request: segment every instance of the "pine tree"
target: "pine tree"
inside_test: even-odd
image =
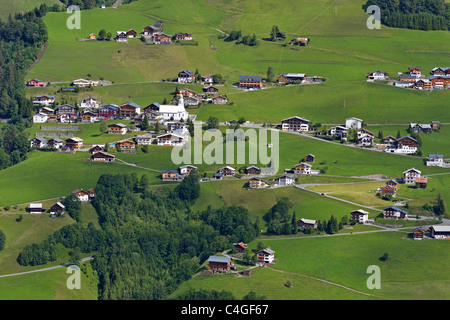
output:
[[[296,216],[295,210],[292,216],[291,222],[292,230],[292,234],[297,234],[298,232],[298,228]]]

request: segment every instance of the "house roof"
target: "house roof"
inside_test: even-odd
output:
[[[275,251],[269,248],[268,248],[261,250],[257,252],[257,253],[261,252],[270,254],[274,254],[275,252]]]
[[[281,120],[282,122],[287,120],[295,118],[309,123],[310,121],[304,118],[296,116],[295,116]]]
[[[262,81],[262,77],[260,76],[239,76],[239,81],[249,81],[247,80],[252,79],[254,81]]]
[[[407,170],[402,173],[404,174],[411,171],[415,171],[419,173],[420,175],[421,171],[415,168],[411,168]]]
[[[250,166],[245,169],[247,170],[253,168],[258,169],[256,170],[260,170],[261,169],[255,166]]]
[[[409,136],[404,136],[396,140],[398,141],[403,139],[408,138],[416,142],[417,142],[417,140]]]
[[[416,177],[415,180],[416,183],[427,183],[428,180],[427,177],[420,177],[422,178]]]
[[[442,154],[429,154],[428,157],[431,158],[444,158],[444,155]]]
[[[35,209],[41,209],[42,207],[42,203],[30,203],[30,208]]]
[[[281,74],[284,76],[288,78],[291,77],[304,77],[307,75],[304,73],[287,73],[285,74]]]
[[[231,259],[232,258],[220,256],[211,256],[208,258],[208,262],[226,263],[228,263]]]
[[[369,213],[367,211],[361,209],[355,210],[350,213],[357,213],[363,215],[368,215]]]
[[[127,125],[120,123],[115,123],[117,124],[112,124],[107,127],[117,126],[123,128],[127,128]]]
[[[302,219],[299,220],[303,222],[303,223],[310,224],[315,224],[316,222],[316,220],[302,218]]]
[[[407,214],[409,213],[395,206],[391,206],[385,209],[384,210],[384,211],[388,210],[392,210],[400,212],[406,214]]]
[[[131,101],[127,102],[121,105],[121,106],[128,105],[129,105],[136,108],[140,108],[141,106]]]
[[[450,226],[448,225],[434,225],[430,227],[431,230],[431,228],[438,232],[450,232]]]
[[[177,173],[177,170],[169,169],[162,169],[162,171],[160,172],[165,173]]]

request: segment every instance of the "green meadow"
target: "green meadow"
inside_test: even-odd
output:
[[[249,245],[256,249],[256,243],[262,241],[265,246],[275,250],[276,263],[269,267],[253,269],[250,276],[220,275],[213,274],[197,276],[183,284],[174,294],[175,296],[191,288],[213,289],[218,287],[232,292],[239,298],[252,290],[268,299],[355,299],[359,300],[368,299],[436,299],[445,300],[449,298],[450,280],[447,270],[450,261],[442,256],[442,252],[448,250],[448,241],[431,240],[415,241],[408,237],[408,231],[403,232],[379,232],[317,238],[279,239],[257,239]],[[367,272],[368,266],[377,265],[380,269],[381,289],[371,289],[367,288],[367,281],[372,272]],[[357,290],[362,293],[356,293],[347,289],[324,283],[320,280],[327,280],[335,284]],[[390,256],[386,262],[378,260],[385,252]],[[287,288],[283,285],[287,280],[293,284],[293,288]]]

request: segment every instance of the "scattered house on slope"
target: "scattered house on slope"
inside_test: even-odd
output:
[[[83,146],[83,139],[82,139],[78,137],[72,137],[65,140],[65,147],[69,149],[74,150],[81,149]]]
[[[30,205],[28,211],[31,214],[40,214],[44,212],[45,212],[45,207],[44,209],[42,203],[30,203]]]
[[[345,127],[349,129],[360,129],[362,128],[363,120],[358,118],[352,117],[348,118],[347,118],[345,123]]]
[[[382,81],[387,80],[387,73],[383,71],[377,70],[367,74],[367,81]]]
[[[425,232],[422,228],[418,227],[417,227],[412,230],[412,235],[414,240],[423,240],[425,236]]]
[[[128,130],[127,125],[120,123],[115,123],[117,124],[112,124],[108,126],[108,134],[117,134],[124,135],[126,134]]]
[[[178,73],[178,83],[191,83],[195,81],[195,73],[189,70],[183,70]]]
[[[415,179],[421,177],[421,171],[417,169],[413,168],[412,168],[403,172],[403,183],[408,184],[415,184]]]
[[[309,131],[309,127],[311,122],[309,120],[296,116],[281,120],[281,127],[283,131],[306,132]]]
[[[249,188],[254,189],[262,189],[268,187],[268,185],[266,181],[260,178],[254,177],[250,179],[249,180]]]
[[[275,251],[274,251],[269,248],[267,248],[256,252],[257,259],[257,263],[258,262],[266,264],[270,264],[274,261],[275,257]]]
[[[212,273],[226,272],[231,271],[229,270],[233,267],[232,258],[228,257],[220,256],[211,256],[208,258],[208,262],[209,268],[214,272]]]
[[[304,73],[288,73],[284,74],[281,74],[278,78],[278,83],[289,83],[296,82],[301,83],[306,78],[306,74]]]
[[[61,202],[57,202],[57,203],[51,206],[49,212],[50,210],[50,216],[53,217],[59,216],[65,213],[65,207]]]
[[[246,89],[261,89],[262,85],[262,77],[258,76],[240,76],[239,79],[239,88]]]
[[[366,224],[368,221],[368,215],[369,213],[367,211],[360,209],[356,210],[355,210],[350,213],[350,221],[355,221],[360,224]]]
[[[110,154],[103,151],[101,151],[94,153],[91,157],[91,159],[94,161],[107,162],[115,162],[115,156]]]
[[[391,207],[384,209],[383,214],[383,218],[386,219],[403,220],[407,220],[408,216],[408,212],[399,208],[395,206],[391,206]]]
[[[77,197],[79,201],[84,202],[88,202],[89,200],[89,193],[86,191],[82,189],[79,189],[75,190],[71,193],[73,194]]]
[[[316,220],[301,218],[303,219],[298,220],[297,223],[297,227],[300,228],[304,229],[307,228],[316,229],[318,225],[317,221]]]
[[[429,228],[431,237],[435,239],[450,239],[450,226],[446,225],[434,225]]]
[[[295,181],[295,179],[293,176],[286,174],[276,178],[274,182],[274,184],[280,186],[284,186],[293,185]]]

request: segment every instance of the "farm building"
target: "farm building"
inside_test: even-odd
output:
[[[392,219],[397,220],[401,219],[403,220],[407,220],[408,214],[409,213],[395,206],[391,206],[391,207],[384,209],[383,214],[383,218],[386,219]]]
[[[97,152],[91,156],[91,158],[93,161],[110,162],[114,162],[115,160],[115,156],[107,153],[103,151],[99,151],[101,152]]]
[[[208,259],[208,263],[210,268],[214,273],[219,272],[228,272],[231,268],[233,264],[232,262],[232,258],[228,257],[218,256],[210,256]]]
[[[318,224],[316,220],[301,218],[303,219],[298,220],[297,223],[297,227],[300,228],[304,229],[307,228],[316,229]]]
[[[437,225],[435,226],[431,226],[429,230],[430,230],[431,237],[435,239],[450,239],[450,226],[446,225]]]

